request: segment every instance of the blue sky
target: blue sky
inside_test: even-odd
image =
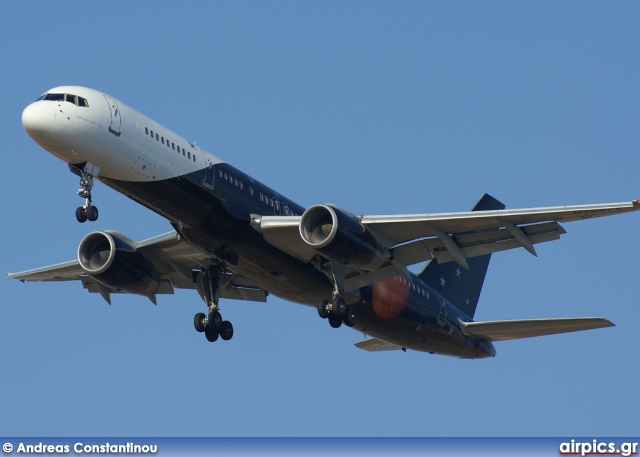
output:
[[[639,198],[640,138],[640,4],[632,2],[226,2],[11,2],[0,16],[4,93],[0,117],[3,132],[1,272],[13,272],[73,259],[81,238],[91,230],[115,229],[136,240],[171,230],[168,222],[100,183],[93,190],[101,218],[91,226],[75,221],[77,179],[63,163],[31,142],[19,123],[22,109],[50,87],[66,84],[85,85],[112,95],[303,205],[331,202],[363,214],[465,211],[486,191],[512,208],[626,201]],[[17,281],[0,282],[0,435],[28,436],[637,436],[640,304],[638,294],[637,214],[567,224],[564,239],[537,247],[538,259],[521,249],[494,255],[476,315],[477,320],[604,315],[618,325],[611,329],[498,343],[495,359],[468,361],[414,352],[369,354],[352,346],[363,336],[345,327],[334,331],[311,309],[270,297],[268,303],[222,302],[223,315],[235,324],[234,340],[209,345],[192,327],[193,314],[205,309],[197,293],[186,291],[160,297],[157,307],[139,296],[116,296],[109,307],[98,294],[87,294],[79,284],[22,284]]]

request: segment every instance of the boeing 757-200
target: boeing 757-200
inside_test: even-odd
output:
[[[507,210],[501,202],[485,193],[469,212],[396,215],[358,215],[332,204],[319,204],[305,208],[110,96],[82,86],[54,87],[24,109],[21,120],[29,136],[44,149],[65,162],[80,179],[79,195],[85,203],[75,211],[78,222],[95,221],[99,213],[91,198],[95,179],[168,219],[173,231],[137,242],[114,230],[92,231],[81,240],[75,260],[6,276],[24,281],[76,281],[111,304],[113,293],[129,293],[145,296],[155,303],[158,294],[172,294],[175,288],[196,289],[206,305],[206,313],[195,314],[194,325],[210,342],[233,337],[233,326],[220,315],[220,299],[266,301],[269,294],[318,309],[317,313],[333,327],[349,326],[369,336],[355,346],[370,351],[407,349],[467,358],[482,358],[496,355],[492,341],[531,337],[612,326],[609,321],[600,317],[473,322],[473,318],[492,252],[522,247],[535,256],[535,244],[558,239],[565,231],[560,223],[640,210],[640,201],[618,203]],[[429,262],[418,275],[411,273],[407,266]]]

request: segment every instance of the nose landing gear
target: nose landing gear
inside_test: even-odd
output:
[[[94,175],[86,171],[87,167],[83,169],[72,169],[72,171],[80,176],[80,188],[77,192],[78,196],[85,199],[85,203],[83,206],[76,208],[76,218],[78,222],[83,223],[87,221],[97,221],[99,214],[97,207],[93,206],[91,193],[94,183]]]

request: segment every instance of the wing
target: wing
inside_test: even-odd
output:
[[[535,244],[559,239],[566,232],[560,223],[602,217],[640,210],[640,200],[619,203],[498,210],[406,215],[388,215],[354,216],[388,252],[387,261],[375,271],[364,271],[347,267],[345,282],[345,290],[352,290],[399,274],[407,276],[406,266],[434,259],[441,263],[455,261],[465,268],[469,268],[465,259],[487,254],[522,247],[536,256]],[[299,227],[303,216],[266,216],[252,215],[252,226],[263,235],[266,241],[304,262],[310,262],[318,253],[301,238]]]
[[[173,294],[174,288],[185,289],[197,289],[193,274],[194,270],[200,270],[215,265],[214,261],[193,248],[180,237],[177,232],[173,231],[158,236],[133,243],[133,247],[152,263],[161,276],[161,286],[156,293],[163,294]],[[96,281],[84,271],[77,259],[57,264],[16,273],[8,273],[5,279],[17,279],[23,282],[70,281],[80,281],[85,289],[92,293],[100,293],[110,304],[110,293],[120,293]],[[220,297],[224,298],[257,301],[266,301],[267,292],[261,289],[246,278],[227,272],[224,284],[220,291]],[[150,297],[154,303],[156,297]]]

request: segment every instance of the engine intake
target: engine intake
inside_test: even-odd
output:
[[[302,239],[317,252],[330,260],[349,265],[366,270],[371,271],[378,269],[385,262],[385,250],[371,233],[353,215],[338,207],[331,205],[316,205],[307,209],[302,216],[299,227]]]
[[[78,248],[78,259],[81,266],[87,274],[100,283],[112,289],[130,293],[148,296],[155,294],[159,289],[161,280],[159,274],[150,261],[141,253],[136,251],[131,240],[116,232],[93,232],[84,237]]]

